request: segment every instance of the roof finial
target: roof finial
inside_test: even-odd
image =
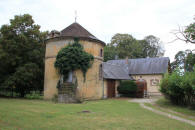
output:
[[[75,9],[75,23],[77,19],[77,11]]]

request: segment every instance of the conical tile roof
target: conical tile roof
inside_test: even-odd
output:
[[[79,24],[75,22],[76,23],[74,23],[62,30],[60,35],[63,37],[68,37],[77,38],[90,40],[95,41],[101,43],[105,45],[106,44],[102,41],[98,39],[93,35],[89,32],[83,27]]]

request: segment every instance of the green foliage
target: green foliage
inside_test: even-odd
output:
[[[62,75],[64,75],[64,79],[66,79],[68,78],[68,74],[71,70],[72,71],[79,69],[83,72],[84,80],[85,82],[85,76],[87,71],[91,66],[94,59],[93,55],[90,54],[84,51],[83,46],[76,41],[72,44],[69,44],[69,45],[61,49],[58,54],[56,58],[55,65],[55,67],[60,71],[58,72]]]
[[[44,68],[44,58],[45,48],[44,39],[46,38],[47,32],[40,32],[40,26],[35,24],[34,25],[34,20],[31,18],[33,17],[28,14],[23,14],[25,15],[16,15],[13,20],[12,18],[10,21],[10,25],[3,25],[0,29],[0,35],[1,33],[0,40],[0,87],[8,88],[20,93],[21,97],[24,97],[26,93],[31,91],[32,90],[43,90]]]
[[[117,34],[113,36],[111,40],[111,45],[116,47],[116,49],[118,53],[118,57],[122,59],[127,57],[128,56],[130,58],[142,57],[141,44],[139,44],[139,42],[134,38],[130,35],[128,34]]]
[[[195,41],[195,22],[193,23],[192,23],[189,25],[187,27],[184,32],[185,36],[184,34],[184,37],[187,43],[188,42],[193,43],[194,45]]]
[[[39,93],[41,92],[38,91],[34,91],[30,92],[30,93],[25,95],[25,98],[30,99],[43,99],[43,95]]]
[[[113,46],[109,44],[107,44],[104,48],[104,62],[109,61],[107,60],[112,60],[116,58],[117,58],[118,54],[116,48]]]
[[[195,44],[195,22],[194,22],[190,24],[189,25],[184,27],[184,28],[179,27],[178,30],[177,30],[174,32],[172,33],[176,36],[176,40],[180,40],[186,42],[186,43],[190,43]],[[195,18],[194,19],[195,21]]]
[[[178,68],[182,71],[186,72],[186,71],[190,72],[193,71],[193,67],[195,64],[195,55],[193,51],[189,50],[184,50],[186,51],[180,51],[175,55],[175,59],[171,64],[171,69],[174,70],[177,68]]]
[[[142,40],[137,40],[132,36],[128,34],[117,34],[113,36],[111,40],[111,43],[106,45],[104,49],[104,61],[111,60],[115,59],[116,57],[122,59],[127,58],[125,57],[132,58],[139,58],[152,57],[163,56],[164,52],[160,39],[152,35],[146,37]]]
[[[179,105],[186,105],[193,106],[194,108],[195,96],[195,72],[187,72],[183,74],[182,74],[177,71],[175,72],[174,72],[170,75],[166,74],[164,78],[161,82],[160,86],[160,90],[167,98],[171,100],[172,103]]]
[[[186,71],[190,72],[193,71],[193,68],[195,64],[195,54],[191,51],[190,51],[187,56],[186,58],[185,65]]]
[[[138,41],[141,43],[143,53],[143,57],[156,57],[163,56],[164,54],[164,49],[162,45],[162,42],[159,40],[161,39],[152,35],[148,35],[150,36],[146,36],[143,40]]]
[[[128,80],[130,81],[124,80],[125,81],[121,81],[120,86],[119,85],[117,89],[120,95],[121,93],[123,96],[127,96],[134,97],[136,93],[137,89],[137,85],[136,85],[135,81]]]

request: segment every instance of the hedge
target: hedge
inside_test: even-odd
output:
[[[125,81],[121,81],[121,82],[117,89],[120,95],[121,94],[123,96],[131,97],[135,97],[137,89],[137,85],[136,85],[135,81],[129,80],[123,80]]]
[[[160,84],[160,90],[165,96],[167,98],[174,104],[178,105],[189,106],[195,108],[195,72],[187,72],[183,74],[182,74],[178,72],[174,72],[171,74],[166,74]]]

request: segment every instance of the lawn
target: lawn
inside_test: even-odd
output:
[[[195,117],[195,110],[193,110],[187,107],[185,107],[174,105],[168,100],[164,98],[159,99],[156,103],[157,105],[163,108],[171,109],[172,110],[186,115],[193,116]]]
[[[6,99],[0,98],[0,129],[4,130],[5,129],[31,129],[35,130],[42,129],[71,129],[75,130],[90,129],[116,129],[120,130],[131,129],[158,130],[162,129],[169,130],[185,130],[190,130],[195,129],[193,126],[156,114],[142,108],[136,103],[131,103],[126,100],[116,100],[116,99],[93,101],[84,102],[83,104],[56,104],[52,102],[40,100],[33,100],[11,99]],[[81,111],[90,111],[90,113],[84,112]]]

